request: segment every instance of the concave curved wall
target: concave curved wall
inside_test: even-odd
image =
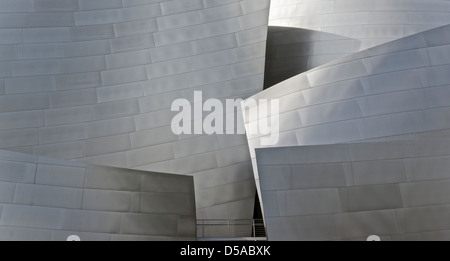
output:
[[[313,0],[309,1],[297,0],[291,1],[271,0],[265,81],[265,87],[267,88],[284,80],[329,62],[384,43],[450,23],[450,2],[439,0],[424,1],[420,0],[392,0],[388,1],[372,0],[363,1],[353,0]]]

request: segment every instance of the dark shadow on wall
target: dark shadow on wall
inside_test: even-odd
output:
[[[341,49],[327,48],[327,46],[333,46],[333,42],[349,41],[349,44],[354,44],[355,40],[334,34],[317,31],[298,28],[269,26],[267,42],[265,70],[264,89],[268,88],[285,80],[309,70],[316,66],[320,65],[321,61],[326,62],[338,55],[347,55],[351,53],[343,53]]]
[[[260,201],[258,193],[255,193],[255,199],[254,210],[254,214],[253,219],[263,219],[262,209],[261,208]],[[256,191],[256,188],[255,189]]]

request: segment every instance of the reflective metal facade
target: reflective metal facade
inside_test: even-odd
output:
[[[438,0],[271,0],[0,0],[0,149],[4,149],[5,179],[1,221],[4,238],[58,239],[66,235],[53,230],[84,232],[86,237],[108,240],[124,238],[137,239],[165,239],[192,238],[193,206],[199,219],[252,219],[256,183],[264,209],[269,239],[310,240],[335,240],[362,239],[369,233],[380,234],[385,239],[447,239],[449,226],[437,216],[446,218],[447,208],[445,160],[448,155],[444,145],[448,137],[450,42],[450,2]],[[174,135],[170,125],[175,112],[170,109],[173,100],[185,98],[193,105],[195,90],[202,90],[204,99],[249,98],[280,99],[280,141],[272,146],[261,146],[259,135]],[[102,176],[102,187],[116,203],[106,200],[85,180],[80,184],[80,173],[89,178],[89,169],[118,173],[117,178],[145,176],[144,171],[180,174],[194,177],[196,203],[183,201],[172,188],[162,197],[139,187],[116,188],[115,177]],[[128,219],[129,213],[157,214],[170,198],[179,207],[165,224]],[[100,218],[90,218],[90,211],[114,212],[99,231],[90,229]],[[62,223],[68,215],[68,209],[80,210],[82,222],[71,228]],[[192,186],[182,177],[171,184],[181,190]],[[35,212],[53,222],[17,218],[30,216]],[[149,200],[149,205],[135,204],[136,195]],[[153,224],[161,224],[162,231],[153,231]],[[49,160],[41,162],[44,156],[66,161]],[[90,167],[84,164],[104,165],[109,167]],[[91,196],[100,201],[85,201]],[[10,180],[12,171],[19,174]],[[6,227],[18,227],[13,232]]]
[[[276,1],[272,2],[270,24],[284,27],[275,28],[269,37],[267,65],[273,64],[273,74],[266,74],[266,88],[268,79],[276,85],[252,97],[256,99],[280,99],[280,138],[277,144],[270,146],[261,146],[261,135],[248,135],[250,149],[255,170],[255,177],[262,200],[270,240],[365,240],[370,234],[376,234],[387,240],[448,240],[445,161],[446,153],[445,145],[448,139],[448,95],[450,80],[447,72],[450,61],[450,28],[447,13],[450,9],[448,1]],[[286,74],[281,71],[295,69]]]
[[[229,0],[225,1],[207,0],[95,0],[0,0],[0,148],[31,154],[107,166],[190,175],[194,175],[197,193],[198,218],[223,218],[227,219],[252,218],[255,191],[247,143],[245,135],[214,136],[200,135],[173,135],[170,125],[172,118],[176,113],[171,111],[171,104],[176,99],[185,98],[192,102],[195,90],[202,90],[205,98],[245,98],[262,90],[269,0]]]
[[[27,241],[67,241],[69,236],[76,235],[81,241],[176,240],[196,240],[196,219],[194,186],[192,177],[97,166],[7,151],[0,151],[0,240]]]

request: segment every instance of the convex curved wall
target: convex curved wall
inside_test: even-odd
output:
[[[109,166],[192,175],[196,178],[198,218],[251,218],[253,214],[254,184],[246,139],[244,135],[215,136],[173,135],[170,125],[174,113],[169,110],[174,99],[184,98],[193,101],[193,90],[203,90],[205,99],[233,97],[244,98],[262,90],[269,0],[234,0],[228,1],[204,0],[109,0],[103,1],[81,0],[0,0],[0,148],[32,154]]]
[[[448,140],[449,84],[448,70],[450,53],[449,1],[397,0],[372,0],[366,1],[338,0],[289,1],[273,0],[271,5],[265,79],[265,88],[272,87],[251,98],[280,99],[280,111],[279,141],[272,146],[261,146],[261,135],[248,135],[258,189],[261,197],[270,240],[330,240],[365,239],[372,234],[380,235],[383,240],[443,240],[447,238],[445,149],[441,146]],[[369,140],[375,143],[361,143]]]

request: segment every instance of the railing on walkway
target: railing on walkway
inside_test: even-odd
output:
[[[248,220],[218,220],[220,219],[208,220],[202,219],[197,221],[197,237],[200,238],[253,238],[257,239],[266,238],[266,232],[264,222],[262,219]]]

